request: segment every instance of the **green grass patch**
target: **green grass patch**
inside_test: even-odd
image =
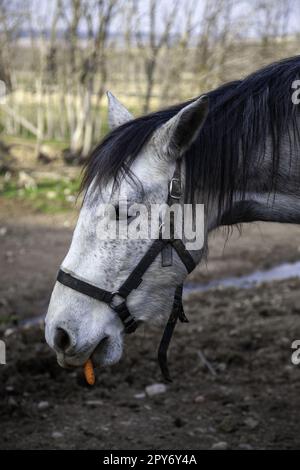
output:
[[[0,317],[0,325],[5,325],[15,323],[19,320],[18,316],[13,314],[12,315],[8,314],[2,314]]]
[[[80,184],[80,179],[69,180],[67,179],[56,180],[44,180],[37,182],[35,186],[20,188],[16,181],[11,181],[3,182],[3,187],[1,192],[1,196],[9,199],[13,199],[25,201],[29,203],[35,211],[50,214],[68,211],[75,208],[76,201]]]
[[[23,137],[21,136],[14,136],[6,134],[0,132],[1,136],[1,141],[2,141],[7,145],[21,145],[25,146],[27,145],[31,145],[34,147],[36,144],[36,137],[34,136]],[[54,149],[60,151],[67,149],[69,145],[67,141],[53,140],[49,140],[45,139],[42,143],[44,145],[48,145]]]

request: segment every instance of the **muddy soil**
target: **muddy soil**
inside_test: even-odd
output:
[[[300,338],[300,279],[278,281],[245,290],[230,288],[192,294],[185,300],[185,309],[191,323],[178,326],[169,354],[173,383],[168,385],[165,393],[151,397],[145,395],[145,387],[162,381],[156,361],[156,350],[161,334],[161,328],[145,327],[126,340],[125,355],[119,364],[111,368],[97,371],[97,382],[94,388],[83,387],[80,372],[61,370],[44,340],[42,324],[25,328],[15,328],[22,319],[39,315],[45,310],[58,266],[67,249],[77,213],[49,217],[31,213],[28,207],[0,201],[0,224],[0,338],[5,339],[7,350],[7,365],[0,365],[0,449],[205,449],[224,441],[223,447],[234,449],[294,449],[300,447],[299,427],[300,419],[300,367],[291,363],[291,342]],[[245,228],[242,238],[236,232],[224,248],[224,238],[220,232],[212,239],[209,261],[191,276],[191,281],[204,282],[211,279],[243,274],[283,262],[300,260],[300,227],[259,224]],[[211,368],[204,364],[203,356],[209,361]]]

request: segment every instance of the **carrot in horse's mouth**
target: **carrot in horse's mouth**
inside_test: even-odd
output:
[[[89,385],[94,385],[95,383],[95,377],[93,364],[91,359],[88,359],[84,366],[84,375],[86,380]]]

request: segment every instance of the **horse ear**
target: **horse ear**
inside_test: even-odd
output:
[[[108,103],[108,123],[111,131],[112,130],[133,119],[134,119],[133,115],[130,113],[112,93],[108,91],[107,93]]]
[[[153,136],[155,144],[165,157],[166,154],[170,159],[177,159],[190,147],[198,135],[200,130],[204,123],[208,113],[209,107],[209,101],[208,96],[204,95],[183,108],[174,116],[157,130]]]

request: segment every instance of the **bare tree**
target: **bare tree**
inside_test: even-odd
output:
[[[280,38],[285,37],[289,29],[289,24],[293,7],[295,7],[295,0],[285,0],[284,2],[279,0],[256,0],[252,3],[255,14],[256,31],[265,43],[275,38]]]
[[[71,133],[70,148],[71,155],[80,155],[85,158],[93,145],[95,119],[100,119],[99,106],[107,83],[107,65],[110,27],[113,20],[118,11],[120,0],[96,0],[92,1],[82,0],[71,0],[72,14],[70,23],[67,33],[67,40],[70,48],[66,51],[67,74],[70,84],[67,89],[72,90],[72,95],[76,101],[67,100],[68,113]],[[87,27],[87,44],[83,46],[80,36],[80,21]],[[74,108],[70,112],[70,107]]]
[[[297,52],[297,43],[289,36],[292,14],[299,10],[299,0],[202,0],[75,0],[55,0],[47,5],[37,0],[0,0],[0,80],[4,81],[10,93],[5,104],[1,105],[1,123],[9,134],[35,135],[38,152],[44,139],[57,139],[66,141],[69,148],[68,156],[72,162],[86,157],[101,131],[103,110],[107,104],[103,99],[104,91],[112,86],[123,94],[129,106],[133,104],[147,112],[154,105],[164,105],[194,96],[227,80],[251,71],[259,58],[262,64]]]
[[[198,22],[195,13],[197,9],[198,0],[189,0],[177,4],[181,11],[180,16],[180,28],[174,37],[174,41],[169,41],[166,46],[161,61],[160,80],[161,84],[160,97],[160,101],[162,105],[186,96],[189,92],[188,80],[185,78],[184,74],[191,70],[191,62],[193,58],[190,51],[193,45],[193,38],[196,32]],[[180,89],[183,85],[183,90]]]
[[[242,22],[243,16],[243,11],[241,8],[241,2],[237,0],[205,0],[204,6],[199,25],[200,25],[195,57],[195,74],[198,78],[199,90],[202,91],[208,88],[212,88],[225,80],[227,76],[228,60],[230,63],[230,67],[233,68],[233,64],[237,59],[233,52],[234,46],[237,42],[241,40],[241,27],[249,26]]]
[[[0,0],[0,78],[6,85],[7,91],[11,90],[12,86],[11,67],[15,49],[15,41],[20,35],[25,18],[28,14],[27,5],[27,1],[23,2],[19,0]]]
[[[262,46],[261,50],[263,57],[268,58],[272,53],[269,48],[273,48],[274,40],[281,40],[285,38],[289,30],[290,21],[292,12],[295,10],[296,6],[295,0],[255,0],[250,3],[253,10],[254,26],[256,33],[261,40]]]
[[[143,58],[146,86],[145,96],[143,110],[145,112],[149,111],[150,101],[152,96],[155,79],[155,73],[157,68],[159,56],[164,46],[165,46],[170,42],[178,11],[179,4],[179,0],[174,0],[170,1],[171,6],[167,10],[163,16],[162,21],[161,32],[158,28],[158,18],[162,16],[161,5],[158,0],[147,0],[148,30],[147,32],[142,30],[140,21],[137,22],[137,32],[136,34],[137,42],[142,58]]]

